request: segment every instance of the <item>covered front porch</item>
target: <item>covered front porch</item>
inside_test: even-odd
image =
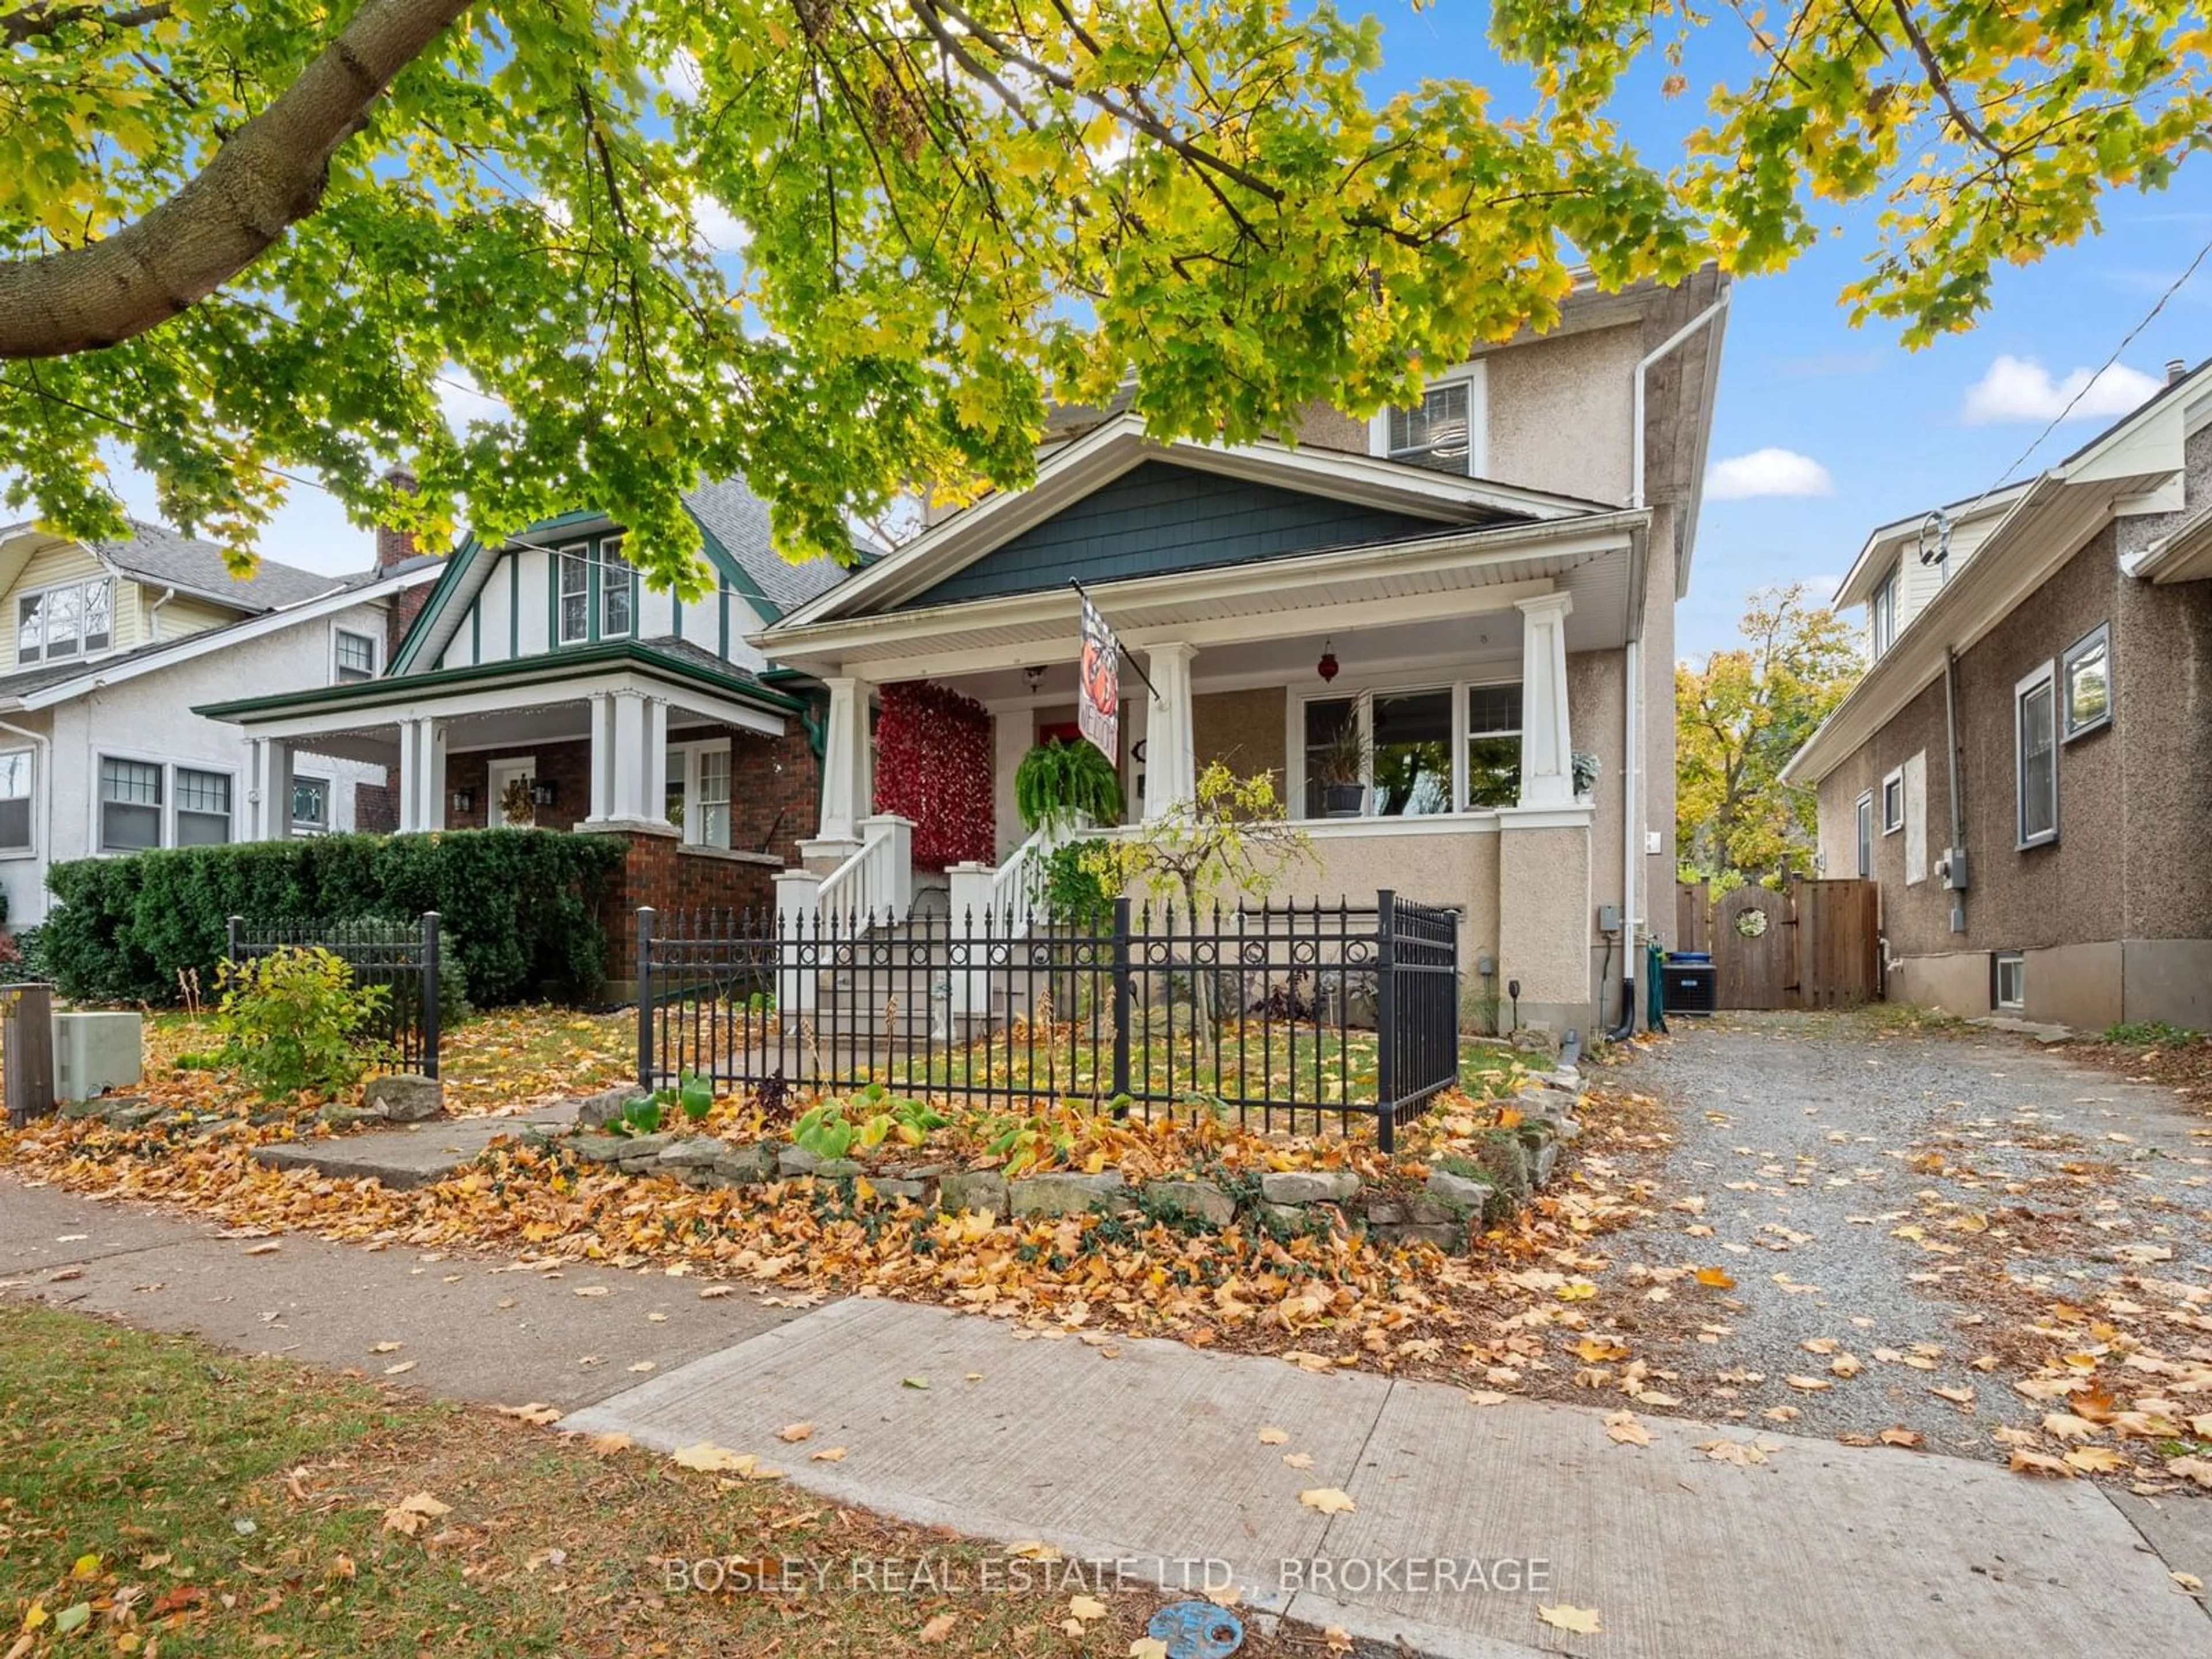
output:
[[[1612,514],[1553,525],[1466,532],[1218,569],[1088,585],[1125,647],[1120,754],[1125,832],[1192,799],[1198,772],[1218,759],[1238,774],[1272,773],[1313,854],[1285,869],[1273,896],[1304,900],[1395,892],[1458,913],[1469,1007],[1493,1005],[1518,980],[1523,1016],[1589,1024],[1598,775],[1621,781],[1622,647],[1640,626],[1641,515]],[[778,629],[757,642],[822,678],[830,690],[818,834],[805,848],[813,878],[834,890],[842,873],[903,859],[903,825],[869,812],[876,799],[870,720],[878,686],[926,680],[973,698],[990,720],[990,842],[999,867],[987,884],[970,868],[912,874],[922,889],[942,878],[956,910],[973,896],[1012,890],[1028,833],[1015,808],[1013,775],[1032,745],[1074,732],[1079,600],[1066,588]]]

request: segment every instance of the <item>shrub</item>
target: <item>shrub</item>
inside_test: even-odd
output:
[[[528,1000],[571,1000],[592,991],[604,977],[605,942],[596,914],[600,894],[625,855],[622,841],[590,836],[502,829],[384,837],[363,834],[169,850],[57,864],[47,884],[60,901],[40,931],[38,956],[64,995],[82,1000],[168,1004],[177,1000],[179,971],[196,969],[210,984],[226,949],[228,915],[258,920],[410,920],[428,909],[441,914],[447,957],[475,1006],[490,1007]]]
[[[269,1099],[312,1089],[332,1091],[357,1082],[382,1045],[363,1041],[362,1030],[387,1010],[389,992],[384,986],[356,986],[349,965],[331,952],[319,948],[285,947],[242,963],[224,963],[216,1026],[226,1039],[225,1057]]]

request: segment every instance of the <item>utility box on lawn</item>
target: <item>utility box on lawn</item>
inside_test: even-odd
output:
[[[1717,969],[1708,952],[1676,952],[1668,954],[1663,971],[1664,1008],[1667,1014],[1711,1015],[1717,1007]]]
[[[137,1085],[143,1077],[143,1023],[141,1014],[128,1012],[58,1012],[52,1018],[55,1098],[76,1101],[92,1098],[113,1089]]]

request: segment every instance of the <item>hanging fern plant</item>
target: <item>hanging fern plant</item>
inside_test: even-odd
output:
[[[1032,748],[1020,762],[1015,776],[1016,805],[1025,829],[1032,832],[1048,821],[1063,824],[1079,814],[1099,825],[1119,823],[1123,809],[1122,790],[1116,769],[1091,742],[1066,743],[1055,739]]]

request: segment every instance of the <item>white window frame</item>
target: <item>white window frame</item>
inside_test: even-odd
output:
[[[1869,602],[1872,657],[1878,660],[1894,645],[1897,633],[1897,610],[1900,578],[1899,568],[1893,565],[1875,588]]]
[[[168,789],[172,846],[182,847],[181,829],[187,816],[196,819],[211,818],[216,815],[202,807],[187,808],[182,799],[182,776],[188,773],[198,777],[223,780],[225,805],[221,815],[225,830],[220,842],[193,842],[191,846],[229,845],[237,842],[239,798],[237,775],[227,769],[198,763],[187,764],[180,762],[171,767]]]
[[[1467,477],[1487,477],[1487,429],[1486,362],[1476,358],[1454,367],[1425,380],[1424,393],[1462,382],[1468,388],[1468,460]],[[1370,418],[1370,455],[1382,459],[1392,459],[1389,424],[1392,410],[1386,407]],[[1431,468],[1443,477],[1455,476]]]
[[[598,595],[596,602],[599,639],[602,641],[627,639],[636,636],[640,594],[634,567],[628,562],[623,550],[626,538],[618,535],[604,538],[594,545],[592,561],[597,568]],[[620,629],[610,628],[606,609],[611,592],[609,576],[619,572],[623,595],[629,611],[629,620]],[[621,560],[619,565],[610,561]]]
[[[1996,951],[1991,956],[1991,1005],[1996,1010],[2024,1012],[2026,1009],[2025,958],[2023,953],[2017,951]],[[2008,999],[2005,994],[2005,984],[2008,970],[2011,971],[2014,987],[2013,996]]]
[[[241,842],[245,799],[240,772],[236,767],[204,758],[173,758],[113,748],[94,750],[89,790],[88,843],[95,856],[125,857],[143,850],[166,850],[177,848],[178,772],[191,771],[225,778],[228,783],[228,841],[218,844],[234,845]],[[109,848],[104,836],[104,763],[110,760],[153,767],[161,775],[161,799],[159,806],[159,836],[154,848]]]
[[[2061,745],[2112,726],[2116,700],[2110,621],[2101,623],[2069,647],[2062,657],[2057,684],[2059,699],[2057,708],[2059,726],[2058,739]],[[2098,717],[2077,725],[2073,720],[2072,682],[2075,668],[2081,659],[2100,647],[2104,656],[2106,694],[2104,710]]]
[[[94,758],[90,805],[91,809],[90,846],[101,856],[130,856],[140,851],[155,850],[173,845],[169,836],[168,813],[173,793],[169,785],[167,764],[159,757],[117,750],[100,750]],[[156,814],[156,834],[152,848],[110,848],[105,836],[105,767],[111,761],[152,767],[158,778],[161,798],[155,804]],[[118,803],[140,806],[144,803]]]
[[[18,666],[93,660],[112,652],[117,647],[117,584],[111,573],[17,591],[14,595],[15,612],[10,620]],[[27,660],[22,657],[21,641],[22,607],[25,601],[34,599],[44,599],[56,593],[75,590],[80,593],[78,614],[80,623],[76,649],[58,656],[45,640],[45,612],[41,612],[42,637],[38,657]],[[84,646],[82,595],[96,586],[106,588],[109,617],[106,643],[93,649]]]
[[[2062,747],[2056,661],[2043,663],[2016,682],[2014,696],[2015,812],[2016,850],[2054,844],[2058,840],[2060,803],[2058,756]],[[2039,689],[2051,698],[2050,814],[2051,827],[2031,836],[2027,831],[2027,800],[2024,709],[2027,699]]]
[[[1874,791],[1868,791],[1859,795],[1856,805],[1856,875],[1860,879],[1870,879],[1873,876],[1875,811]]]
[[[361,629],[336,625],[332,629],[331,684],[365,684],[378,678],[382,667],[380,642],[374,634]],[[343,660],[342,644],[347,639],[361,641],[368,646],[369,668],[365,679],[356,681],[345,678],[346,665]]]
[[[1902,832],[1905,821],[1905,792],[1904,774],[1902,767],[1891,770],[1882,780],[1880,794],[1880,816],[1881,833],[1886,836]],[[1895,791],[1896,813],[1893,819],[1891,815],[1892,790]]]
[[[334,779],[319,775],[295,772],[293,778],[294,793],[290,821],[294,836],[327,834],[331,830],[334,804]],[[314,785],[321,790],[323,814],[321,820],[304,819],[299,817],[296,811],[299,787],[304,784]]]
[[[555,548],[554,607],[556,645],[566,646],[588,643],[591,637],[593,548],[586,540]],[[582,576],[582,620],[580,631],[572,635],[568,628],[567,601],[569,597],[566,580],[572,563]]]
[[[0,845],[0,860],[35,858],[38,853],[37,801],[40,778],[36,749],[32,746],[0,749],[0,762],[21,757],[25,767],[26,787],[21,798],[25,803],[26,827],[24,842],[19,846]],[[13,800],[19,798],[9,794],[0,799]]]
[[[1286,809],[1292,822],[1324,824],[1347,821],[1304,817],[1307,783],[1305,748],[1306,708],[1310,703],[1350,701],[1370,755],[1360,815],[1355,821],[1382,825],[1415,824],[1454,817],[1493,817],[1498,809],[1468,805],[1468,770],[1466,752],[1471,735],[1467,699],[1471,690],[1523,685],[1519,672],[1504,672],[1447,678],[1419,675],[1294,692],[1286,701],[1285,754]],[[1441,813],[1384,816],[1376,814],[1372,772],[1373,705],[1375,697],[1447,692],[1451,701],[1452,795],[1449,811]]]
[[[720,738],[669,742],[666,750],[672,758],[681,758],[683,768],[684,822],[680,829],[684,845],[715,847],[726,850],[733,845],[735,777],[732,741],[726,736]],[[702,817],[701,757],[715,752],[730,757],[730,799],[722,803],[726,814],[726,839],[719,842],[705,840]]]

